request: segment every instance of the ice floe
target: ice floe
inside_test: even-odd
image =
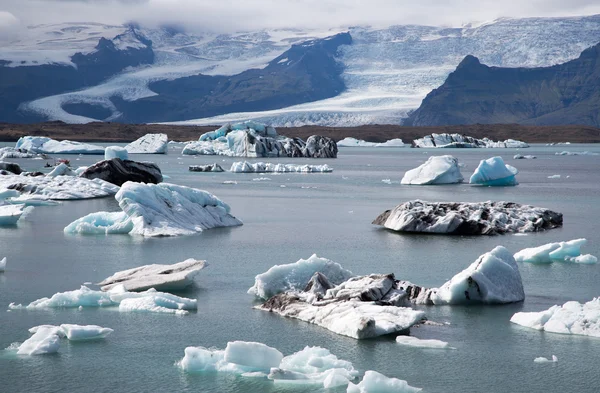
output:
[[[15,145],[15,149],[23,150],[32,153],[57,154],[104,154],[104,147],[90,144],[66,140],[58,141],[46,137],[32,136],[25,136],[20,138]]]
[[[301,259],[294,263],[272,266],[267,272],[259,274],[255,277],[255,283],[247,292],[263,299],[267,299],[277,294],[292,290],[304,290],[311,279],[316,273],[320,273],[326,276],[330,283],[334,285],[340,284],[353,276],[352,272],[345,269],[339,264],[328,259],[324,258],[320,258],[314,253],[309,259]]]
[[[430,148],[513,148],[526,148],[530,146],[527,143],[511,139],[496,142],[487,138],[479,139],[472,137],[459,134],[449,134],[445,133],[439,134],[433,133],[431,134],[413,141],[413,147]]]
[[[19,175],[0,175],[0,188],[14,189],[24,194],[29,194],[42,196],[49,199],[62,200],[88,199],[113,195],[119,190],[118,186],[104,181],[100,179],[95,179],[91,180],[74,176],[59,176],[55,177],[41,176],[27,176],[23,174]]]
[[[17,149],[13,147],[0,147],[0,160],[11,158],[34,158],[39,156],[38,154],[34,153],[30,153],[23,150]]]
[[[513,159],[537,159],[537,157],[533,155],[525,155],[517,154],[515,155],[514,155]]]
[[[156,164],[148,162],[139,162],[128,160],[123,160],[120,158],[114,158],[101,161],[89,167],[82,172],[80,177],[90,179],[101,179],[110,183],[120,186],[127,181],[149,183],[158,183],[162,182],[163,178],[160,168]]]
[[[104,156],[105,160],[109,160],[115,158],[119,158],[122,160],[127,160],[128,158],[128,152],[124,147],[118,146],[109,146],[105,148]]]
[[[586,238],[581,238],[563,242],[549,243],[538,247],[522,249],[514,255],[515,260],[519,262],[526,262],[544,264],[560,261],[563,262],[568,262],[588,264],[592,264],[597,262],[597,258],[591,254],[581,255],[581,247],[587,243]]]
[[[470,184],[475,184],[487,186],[513,186],[518,185],[516,178],[518,171],[517,169],[509,165],[505,164],[502,158],[498,156],[483,160],[481,160],[479,165],[473,174],[470,179]]]
[[[168,149],[168,138],[167,134],[161,133],[157,134],[147,134],[141,137],[125,146],[126,151],[131,154],[166,154]]]
[[[554,174],[556,175],[551,175],[546,178],[550,179],[557,179],[561,178],[561,175],[559,174]]]
[[[438,184],[451,184],[463,182],[463,177],[460,171],[457,159],[449,155],[445,155],[443,156],[435,156],[429,157],[425,163],[414,169],[407,171],[401,181],[401,184],[423,185]]]
[[[420,339],[416,337],[404,335],[400,335],[396,337],[396,342],[400,345],[417,348],[432,349],[455,349],[450,346],[448,342],[443,341],[434,339]]]
[[[0,205],[0,227],[5,226],[12,226],[16,225],[18,221],[25,212],[25,205],[13,205],[10,204],[6,205]]]
[[[519,312],[514,314],[510,320],[513,323],[533,329],[556,333],[600,337],[600,298],[595,298],[592,300],[582,304],[575,301],[571,301],[567,302],[562,306],[555,305],[548,309],[540,312]]]
[[[198,141],[189,143],[183,148],[182,155],[221,155],[243,157],[300,157],[323,158],[337,158],[337,145],[333,139],[319,136],[311,136],[305,141],[299,138],[290,138],[278,135],[274,127],[251,121],[241,123],[227,124],[216,130],[201,135]]]
[[[215,164],[205,165],[190,165],[188,168],[189,171],[198,172],[224,172],[223,168],[217,163],[213,163]]]
[[[357,384],[350,383],[347,389],[347,393],[413,393],[421,391],[422,389],[408,385],[407,381],[388,377],[375,371],[370,370],[365,372],[365,374],[361,382]]]
[[[269,173],[273,172],[284,173],[292,172],[309,173],[328,173],[334,171],[327,164],[319,165],[313,165],[277,164],[260,162],[252,163],[245,161],[241,162],[234,162],[231,167],[230,171],[236,173]]]
[[[149,312],[172,313],[182,315],[187,314],[189,310],[193,310],[197,309],[197,300],[185,298],[151,289],[141,292],[129,292],[121,285],[113,287],[110,291],[96,291],[84,286],[77,290],[56,293],[51,298],[42,298],[34,301],[29,304],[24,306],[20,304],[11,303],[8,309],[25,309],[29,310],[53,308],[102,307],[118,306],[120,311],[136,311]]]
[[[141,291],[153,288],[161,291],[180,290],[192,284],[196,274],[207,265],[204,260],[187,259],[185,261],[173,264],[156,264],[146,265],[118,272],[98,283],[103,291],[107,291],[121,284],[128,291]]]
[[[579,152],[575,151],[564,151],[560,152],[556,152],[555,155],[566,156],[585,156],[587,155],[592,156],[596,156],[600,153],[598,153],[587,151],[583,151]]]
[[[50,172],[46,175],[47,177],[66,176],[77,176],[77,174],[67,165],[63,162],[58,165]]]
[[[543,357],[538,357],[534,359],[534,362],[537,363],[554,363],[558,362],[558,358],[554,355],[553,354],[551,359],[550,359]]]
[[[16,348],[18,355],[33,355],[50,354],[58,352],[60,345],[60,338],[66,338],[70,341],[86,341],[103,339],[114,331],[113,329],[101,327],[96,325],[85,325],[63,324],[59,326],[47,325],[42,325],[34,327],[28,330],[33,335]]]
[[[534,232],[546,230],[562,226],[562,214],[543,208],[509,202],[494,202],[490,201],[477,203],[457,202],[429,202],[418,200],[412,200],[404,203],[386,211],[376,218],[372,223],[393,230],[403,232],[416,232],[463,235],[492,235],[513,232]]]
[[[391,139],[383,143],[369,142],[351,137],[347,137],[337,142],[337,147],[404,147],[406,146],[401,139]]]

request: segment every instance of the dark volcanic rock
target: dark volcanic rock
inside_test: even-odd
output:
[[[562,214],[543,208],[509,202],[496,202],[468,203],[458,202],[436,203],[414,200],[405,203],[383,213],[374,220],[372,224],[384,226],[386,228],[401,232],[415,232],[460,235],[493,235],[511,232],[534,232],[561,227],[563,219]]]
[[[468,55],[448,77],[443,85],[429,93],[418,109],[411,114],[404,125],[425,126],[466,124],[489,124],[512,123],[541,125],[580,124],[600,127],[600,48],[599,44],[583,51],[579,58],[555,66],[539,68],[511,68],[489,67],[480,63],[478,59]]]
[[[99,178],[108,182],[119,186],[128,181],[144,183],[152,183],[156,184],[162,182],[163,178],[159,168],[155,163],[141,162],[137,162],[129,160],[123,160],[119,158],[113,158],[113,159],[101,161],[87,168],[80,176],[89,179]]]
[[[0,162],[0,170],[7,170],[5,171],[11,172],[18,175],[22,173],[22,171],[19,165],[15,163],[5,162]]]

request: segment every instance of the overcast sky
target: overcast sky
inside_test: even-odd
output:
[[[144,25],[179,24],[190,30],[239,31],[264,28],[297,27],[332,27],[358,25],[387,26],[394,24],[418,24],[459,26],[472,21],[488,21],[499,17],[566,16],[600,14],[600,0],[0,0],[0,32],[32,24],[67,22],[98,22],[116,24],[132,21],[136,21]]]

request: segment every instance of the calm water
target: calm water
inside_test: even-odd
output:
[[[513,160],[516,149],[472,149],[433,151],[414,149],[344,148],[336,160],[314,160],[310,163],[326,163],[335,169],[331,174],[275,174],[188,173],[187,165],[218,162],[227,170],[233,159],[218,157],[181,157],[177,148],[165,156],[135,156],[139,160],[156,161],[170,182],[209,190],[231,205],[233,213],[245,223],[241,227],[210,230],[193,237],[146,239],[124,235],[98,236],[68,236],[62,230],[69,222],[91,212],[120,210],[113,198],[67,202],[55,207],[39,207],[15,228],[0,228],[0,257],[8,257],[7,271],[0,275],[0,349],[29,338],[28,328],[41,324],[95,324],[115,329],[113,334],[101,342],[77,344],[63,340],[58,355],[16,358],[0,351],[0,392],[77,392],[81,391],[128,392],[171,391],[218,392],[308,392],[312,389],[284,388],[265,381],[220,374],[187,375],[174,366],[188,345],[223,348],[231,340],[258,341],[277,348],[287,356],[307,345],[324,346],[362,371],[372,369],[433,392],[597,392],[600,385],[600,339],[539,332],[511,324],[508,319],[517,311],[538,311],[570,300],[587,301],[600,294],[600,266],[559,264],[543,266],[519,264],[526,292],[525,303],[489,307],[423,307],[429,319],[450,325],[412,328],[412,336],[442,339],[458,349],[454,351],[427,351],[397,346],[392,337],[359,341],[341,336],[319,327],[252,309],[254,299],[246,293],[255,276],[275,264],[291,263],[314,254],[334,260],[357,274],[395,272],[396,277],[427,286],[438,286],[498,244],[514,251],[550,242],[585,237],[590,241],[583,251],[600,256],[600,156],[554,156],[554,152],[563,150],[600,152],[600,145],[572,145],[523,149],[520,153],[538,155],[537,160]],[[198,311],[185,316],[125,313],[109,309],[6,311],[10,302],[25,303],[62,291],[75,289],[85,282],[97,282],[117,271],[152,263],[174,263],[190,258],[206,259],[210,265],[197,276],[197,286],[182,295],[198,299]],[[550,208],[564,213],[564,228],[527,236],[457,237],[396,234],[369,224],[380,212],[413,198],[436,201],[507,200]],[[461,170],[467,179],[480,160],[497,154],[519,169],[519,187],[483,188],[466,185],[434,186],[385,185],[381,179],[400,180],[404,172],[422,163],[430,154],[452,154],[468,166]],[[44,160],[13,160],[28,170],[40,170]],[[88,165],[98,160],[99,156],[71,157],[73,166]],[[534,364],[534,357],[555,355],[560,359],[558,364]],[[307,159],[273,159],[284,163],[307,163]],[[252,181],[259,177],[269,177],[269,181]],[[561,179],[547,178],[560,173]],[[222,184],[233,179],[238,184]]]

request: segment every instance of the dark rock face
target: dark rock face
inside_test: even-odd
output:
[[[222,172],[224,171],[222,167],[217,163],[213,163],[215,164],[205,165],[192,165],[188,167],[189,171],[198,172]]]
[[[163,178],[162,174],[158,166],[154,163],[142,162],[137,162],[129,160],[123,160],[119,158],[113,158],[113,159],[101,161],[87,168],[80,176],[89,179],[93,179],[98,178],[119,186],[128,181],[144,183],[151,183],[156,184],[162,182]]]
[[[22,173],[22,170],[19,165],[15,163],[5,162],[0,162],[0,170],[4,170],[12,173],[17,175]]]
[[[493,235],[514,232],[536,232],[561,227],[563,220],[562,214],[543,208],[509,202],[455,203],[436,203],[414,200],[397,206],[392,210],[387,210],[375,219],[372,224],[384,226],[386,228],[401,232],[414,232],[459,235]]]
[[[540,68],[511,68],[489,67],[480,63],[478,59],[468,55],[448,77],[443,85],[429,93],[417,110],[405,121],[405,125],[422,126],[477,124],[514,123],[536,125],[558,125],[577,124],[600,127],[600,44],[584,50],[579,58],[559,65]]]

